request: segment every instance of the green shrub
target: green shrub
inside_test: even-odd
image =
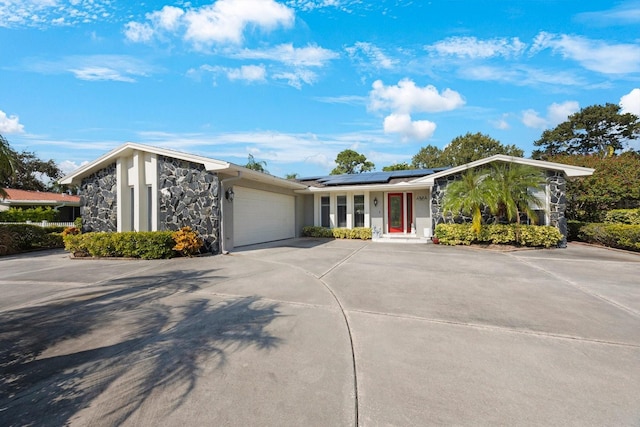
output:
[[[27,221],[40,222],[44,221],[53,222],[58,219],[58,212],[50,207],[42,208],[44,207],[39,207],[35,208],[22,209],[18,208],[11,208],[5,211],[0,212],[0,222],[25,222]]]
[[[610,247],[635,251],[640,251],[640,225],[592,223],[587,224],[580,228],[579,238],[585,242],[594,243]]]
[[[365,227],[358,227],[350,229],[344,228],[336,228],[330,229],[322,227],[308,226],[303,227],[303,236],[308,237],[333,238],[344,239],[353,239],[370,240],[372,237],[372,232],[371,228]]]
[[[41,227],[36,225],[26,224],[0,224],[0,255],[14,254],[30,250],[63,247],[62,237],[60,233],[63,231],[64,227]]]
[[[157,231],[153,232],[123,232],[119,233],[101,232],[95,232],[79,234],[67,234],[64,238],[65,249],[77,256],[108,257],[117,257],[151,259],[172,258],[175,254],[172,248],[175,244],[170,231]]]
[[[617,209],[609,211],[605,215],[604,223],[626,224],[635,225],[640,225],[640,208],[636,209]]]
[[[567,239],[570,241],[576,241],[580,240],[579,236],[579,232],[581,228],[582,227],[588,223],[580,221],[572,220],[568,220],[567,223],[567,232],[568,234]]]
[[[303,236],[307,237],[326,238],[330,238],[334,237],[331,229],[322,227],[310,226],[304,226],[303,229]]]
[[[74,221],[74,227],[80,230],[82,230],[82,217],[77,217]]]
[[[436,235],[440,244],[451,245],[469,245],[473,243],[514,244],[531,247],[544,247],[548,248],[557,245],[562,239],[562,235],[559,230],[554,227],[548,226],[521,225],[515,224],[503,224],[487,225],[483,226],[478,236],[472,229],[471,224],[438,224],[436,227]]]

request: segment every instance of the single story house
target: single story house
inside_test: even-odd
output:
[[[4,198],[0,197],[0,211],[4,211],[13,208],[25,209],[43,207],[43,208],[50,207],[59,212],[57,221],[66,222],[70,222],[74,221],[76,217],[80,216],[80,197],[76,195],[72,195],[61,193],[44,192],[4,188],[8,196]]]
[[[295,180],[286,180],[224,161],[136,143],[126,143],[61,179],[61,184],[76,184],[80,186],[83,231],[175,230],[188,224],[205,238],[207,249],[215,253],[229,251],[235,247],[301,236],[303,226],[342,227],[372,227],[375,239],[386,239],[398,236],[408,239],[430,239],[436,224],[446,221],[440,204],[447,185],[465,170],[495,162],[509,162],[530,165],[544,170],[547,177],[546,186],[537,190],[545,205],[540,217],[544,224],[556,226],[566,235],[565,204],[565,185],[568,178],[592,175],[593,169],[501,155],[497,155],[456,167],[312,177]]]

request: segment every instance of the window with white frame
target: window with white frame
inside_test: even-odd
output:
[[[354,195],[354,205],[353,226],[356,227],[364,227],[365,219],[365,208],[364,195]]]
[[[341,196],[337,196],[337,227],[347,227],[347,198],[345,194]]]
[[[330,227],[330,196],[323,196],[320,200],[320,212],[321,226],[328,228]]]

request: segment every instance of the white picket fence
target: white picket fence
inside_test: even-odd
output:
[[[0,226],[5,224],[10,225],[17,225],[26,224],[44,227],[73,227],[75,223],[71,222],[50,222],[46,221],[38,222],[26,221],[28,222],[0,222]]]

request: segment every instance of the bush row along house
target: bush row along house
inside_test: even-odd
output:
[[[175,230],[189,225],[203,236],[208,250],[214,253],[229,251],[236,247],[297,237],[301,236],[303,226],[340,227],[372,227],[374,239],[430,239],[436,226],[446,220],[440,204],[447,185],[467,169],[499,162],[507,162],[530,165],[544,170],[547,178],[545,185],[535,190],[543,205],[539,213],[540,224],[556,226],[566,235],[566,179],[591,175],[594,169],[500,155],[496,155],[457,167],[310,177],[296,180],[286,180],[227,162],[191,154],[134,143],[126,143],[61,179],[61,184],[76,184],[80,186],[80,206],[84,231],[134,231]]]

